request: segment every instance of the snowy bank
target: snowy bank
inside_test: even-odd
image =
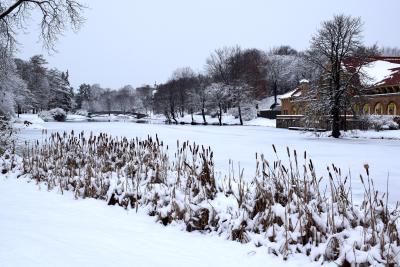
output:
[[[166,146],[158,139],[132,140],[112,138],[104,134],[88,137],[84,135],[53,134],[41,147],[36,145],[26,150],[24,160],[13,155],[3,158],[3,173],[7,174],[17,167],[29,178],[49,189],[58,189],[61,193],[71,191],[75,198],[93,198],[105,200],[110,205],[117,205],[130,209],[143,210],[164,225],[175,224],[187,230],[213,234],[244,243],[250,243],[257,247],[266,247],[270,254],[280,255],[285,259],[290,259],[297,254],[306,255],[313,261],[320,262],[375,264],[381,262],[399,263],[397,208],[388,206],[384,195],[375,193],[374,185],[369,177],[369,167],[365,166],[367,174],[361,180],[365,189],[362,205],[353,204],[351,182],[335,165],[329,169],[328,188],[320,188],[321,179],[316,175],[313,163],[305,153],[300,158],[295,151],[288,150],[289,164],[284,164],[279,158],[274,162],[268,162],[263,155],[257,155],[256,176],[249,184],[240,169],[236,175],[232,165],[225,179],[215,179],[213,155],[210,149],[187,143],[179,144],[174,158],[169,159]]]

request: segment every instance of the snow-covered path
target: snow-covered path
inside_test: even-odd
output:
[[[240,266],[276,266],[284,264],[288,266],[301,266],[305,263],[309,264],[309,260],[301,256],[292,259],[288,262],[284,262],[278,258],[267,254],[265,248],[256,248],[251,244],[244,245],[236,242],[225,240],[219,237],[181,231],[175,227],[165,227],[154,222],[153,218],[141,213],[136,214],[133,210],[127,211],[119,207],[107,206],[104,202],[91,199],[79,200],[74,200],[70,194],[62,195],[55,192],[48,192],[43,188],[39,191],[37,186],[24,180],[18,180],[14,178],[6,178],[0,176],[0,267],[27,266],[52,266],[117,266],[121,267],[126,266],[192,266],[227,266],[231,267]]]
[[[125,136],[129,138],[152,136],[158,134],[159,138],[170,146],[170,152],[174,154],[177,140],[183,141],[187,140],[194,141],[198,144],[210,146],[214,152],[214,158],[217,170],[226,173],[228,166],[229,159],[232,159],[235,163],[239,162],[245,173],[245,179],[251,180],[255,169],[255,152],[264,153],[267,159],[275,160],[271,144],[275,144],[281,159],[286,159],[286,147],[297,150],[301,158],[305,149],[308,155],[313,161],[319,176],[327,175],[326,167],[333,163],[345,172],[351,171],[355,197],[360,196],[362,186],[359,179],[359,174],[365,175],[364,164],[369,164],[371,176],[375,181],[377,189],[386,192],[386,180],[389,174],[390,182],[390,188],[400,188],[400,141],[362,138],[356,139],[352,138],[334,139],[325,137],[318,138],[309,133],[304,133],[269,127],[255,126],[201,126],[179,125],[149,124],[139,124],[128,122],[70,122],[64,123],[50,122],[39,125],[50,132],[74,130],[76,132],[84,131],[97,133],[106,132],[115,136]],[[29,128],[21,131],[21,140],[42,139],[41,130]],[[390,199],[392,203],[400,199],[400,191],[391,189]],[[373,132],[366,132],[363,136],[378,136]],[[392,133],[400,136],[400,131],[393,131]]]

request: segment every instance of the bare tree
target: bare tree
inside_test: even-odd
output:
[[[255,97],[252,94],[252,88],[246,83],[246,64],[244,64],[244,54],[242,50],[239,46],[234,47],[224,47],[224,48],[215,50],[207,60],[207,66],[206,66],[208,73],[212,78],[215,83],[219,83],[225,85],[224,88],[228,90],[229,97],[229,101],[235,108],[237,106],[240,123],[243,126],[242,111],[242,105]]]
[[[115,100],[114,100],[119,106],[119,108],[118,109],[124,113],[128,112],[131,108],[132,110],[135,101],[134,100],[135,97],[133,93],[134,91],[133,87],[131,85],[127,85],[123,87],[116,92]]]
[[[323,22],[321,27],[311,41],[311,48],[305,53],[305,58],[314,65],[318,67],[323,75],[317,86],[319,93],[317,96],[312,96],[312,98],[318,98],[319,103],[325,102],[325,107],[329,113],[331,122],[332,136],[336,138],[340,137],[340,119],[342,103],[351,86],[350,86],[354,79],[360,72],[362,61],[366,59],[366,55],[360,55],[358,52],[362,46],[362,28],[363,24],[360,18],[355,18],[343,15],[337,15],[331,20]],[[348,64],[356,60],[357,64]],[[348,66],[355,66],[349,70]],[[320,99],[323,94],[324,98]]]
[[[85,7],[76,0],[18,0],[12,1],[4,0],[0,0],[0,47],[7,48],[4,50],[13,51],[15,48],[17,32],[26,27],[27,20],[34,11],[38,10],[41,16],[40,23],[40,36],[45,48],[50,49],[54,49],[54,44],[60,34],[65,31],[69,24],[74,31],[79,29],[84,20],[82,13]]]
[[[241,71],[241,80],[248,85],[249,85],[252,91],[252,94],[255,98],[260,99],[266,96],[267,90],[268,85],[266,76],[267,72],[267,62],[266,53],[257,49],[247,49],[243,51],[241,56],[242,58],[241,62],[242,66]]]
[[[197,106],[200,108],[203,120],[203,124],[207,126],[206,113],[206,107],[208,103],[208,96],[206,90],[208,85],[210,85],[210,81],[209,77],[200,74],[197,78],[197,85],[192,92],[192,104],[197,103]]]
[[[304,63],[302,59],[299,55],[297,51],[293,50],[290,46],[281,46],[271,50],[266,57],[266,74],[268,85],[268,95],[275,95],[275,100],[274,107],[277,103],[277,95],[288,92],[289,90],[293,90],[298,84],[299,80],[304,79],[310,79],[311,74],[310,70],[306,69]]]
[[[193,108],[189,106],[188,100],[189,96],[189,92],[195,87],[196,81],[196,75],[194,71],[189,67],[185,67],[177,69],[173,72],[171,80],[173,81],[173,89],[175,92],[177,97],[179,114],[182,118],[184,116],[185,110],[191,111],[193,114]]]
[[[224,106],[226,106],[228,97],[229,97],[229,90],[227,85],[223,83],[213,83],[207,87],[205,92],[207,96],[208,100],[209,98],[208,105],[212,108],[217,108],[217,113],[219,124],[221,127],[222,125],[222,114]]]
[[[279,88],[280,83],[287,72],[287,70],[286,66],[281,58],[277,56],[271,56],[268,58],[267,71],[267,76],[269,81],[272,86],[272,90],[274,97],[274,106],[278,105],[277,104],[278,86]]]
[[[178,124],[177,116],[178,112],[179,100],[178,89],[177,91],[178,86],[176,80],[172,79],[165,83],[158,86],[157,91],[154,95],[154,99],[155,109],[157,113],[163,113],[166,117],[169,123],[173,121]]]
[[[140,100],[142,104],[143,110],[144,113],[147,114],[152,110],[153,104],[153,91],[156,89],[148,85],[145,85],[137,88],[136,87],[136,92],[137,96]]]
[[[271,49],[271,53],[275,55],[297,55],[298,53],[299,52],[290,46],[288,45],[280,45],[282,46],[275,47]]]

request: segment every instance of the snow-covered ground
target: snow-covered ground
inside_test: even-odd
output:
[[[106,206],[104,202],[90,199],[76,200],[67,192],[63,196],[56,192],[48,192],[25,180],[18,180],[13,177],[6,178],[0,175],[0,266],[178,266],[296,266],[313,265],[309,258],[301,255],[291,256],[289,263],[268,254],[265,248],[257,248],[252,244],[245,245],[225,240],[220,237],[184,232],[178,227],[165,227],[154,222],[154,219],[141,212],[137,213],[112,206]],[[255,167],[255,152],[264,153],[268,159],[275,159],[271,144],[275,144],[281,158],[285,158],[287,146],[298,151],[299,156],[304,149],[313,160],[319,176],[326,175],[326,166],[333,163],[342,168],[343,172],[351,170],[356,199],[361,187],[358,178],[359,173],[364,174],[363,165],[369,163],[371,176],[375,179],[377,189],[386,191],[386,177],[390,176],[390,199],[392,203],[400,199],[400,192],[394,189],[400,187],[400,173],[398,157],[400,149],[400,131],[374,132],[360,132],[348,134],[344,139],[333,139],[323,136],[319,138],[312,134],[260,126],[202,126],[151,124],[140,124],[129,122],[44,122],[32,115],[22,115],[21,120],[30,120],[34,124],[27,126],[20,125],[19,142],[43,139],[42,130],[46,128],[48,132],[65,131],[107,132],[115,136],[143,137],[156,135],[170,146],[170,152],[175,153],[176,140],[188,140],[211,147],[215,154],[216,170],[223,174],[227,172],[229,159],[233,160],[245,169],[246,179],[251,180]],[[270,122],[258,118],[253,124],[265,126]]]
[[[165,227],[154,222],[154,218],[140,212],[136,214],[134,210],[125,210],[119,207],[106,205],[101,201],[91,199],[75,200],[71,194],[60,195],[55,192],[48,192],[43,188],[39,191],[37,186],[24,180],[19,180],[12,178],[5,178],[0,175],[0,267],[38,266],[42,267],[65,266],[143,266],[147,267],[156,266],[189,266],[193,267],[200,266],[275,266],[285,264],[285,266],[301,266],[311,261],[302,256],[296,254],[288,263],[267,253],[265,248],[255,248],[253,244],[244,245],[236,242],[225,240],[219,237],[181,231],[176,227]]]

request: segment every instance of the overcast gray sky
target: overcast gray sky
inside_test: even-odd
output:
[[[281,44],[287,44],[299,50],[307,48],[310,38],[320,25],[321,21],[329,19],[335,14],[342,13],[355,16],[361,16],[364,22],[364,35],[366,43],[388,46],[400,46],[399,16],[400,0],[336,0],[332,1],[320,0],[200,0],[196,1],[184,0],[86,0],[86,4],[91,8],[84,13],[87,20],[82,29],[76,34],[67,31],[57,44],[58,53],[49,55],[38,42],[38,26],[30,27],[27,34],[19,36],[20,46],[19,57],[26,59],[35,54],[44,54],[49,63],[49,67],[56,67],[62,70],[69,69],[72,85],[76,87],[83,83],[99,83],[105,87],[117,88],[127,84],[138,86],[145,83],[162,82],[169,78],[173,70],[179,67],[189,66],[196,70],[202,70],[206,59],[212,50],[225,46],[239,45],[245,48],[257,48],[265,50]]]

